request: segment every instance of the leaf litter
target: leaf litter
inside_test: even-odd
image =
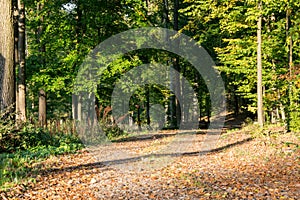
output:
[[[76,154],[64,155],[50,158],[40,163],[42,167],[38,174],[29,174],[28,177],[33,177],[34,181],[21,184],[0,193],[0,198],[5,199],[300,199],[300,164],[299,133],[286,133],[275,136],[255,137],[241,131],[233,131],[223,134],[219,139],[216,147],[212,152],[199,156],[200,143],[204,140],[205,134],[196,134],[196,139],[187,153],[176,157],[169,163],[161,168],[156,168],[152,170],[126,171],[98,161],[90,152],[83,150]],[[121,142],[113,143],[113,148],[119,148],[132,149],[137,152],[151,152],[157,150],[158,146],[167,142],[169,138],[153,138],[149,140],[139,140],[128,142]],[[163,134],[174,133],[170,131],[159,133]]]

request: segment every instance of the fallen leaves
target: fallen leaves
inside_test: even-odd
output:
[[[299,138],[292,134],[279,136],[271,140],[260,138],[241,143],[236,143],[248,139],[249,135],[238,132],[227,133],[225,137],[221,137],[218,144],[220,148],[235,143],[237,144],[202,156],[190,154],[178,157],[171,163],[164,167],[150,171],[144,170],[127,172],[98,163],[89,152],[83,151],[79,154],[54,157],[40,164],[45,168],[37,175],[30,175],[36,177],[36,182],[31,182],[24,185],[19,185],[6,192],[0,192],[0,199],[128,199],[300,199],[300,154],[298,146],[293,144],[299,144]],[[166,138],[161,137],[150,140],[133,141],[116,143],[116,148],[134,149],[132,151],[151,151],[165,143],[172,137]],[[197,135],[199,141],[203,140],[203,135]],[[192,151],[197,151],[198,145],[194,145]],[[292,142],[287,147],[286,141]],[[289,148],[288,154],[285,149]]]

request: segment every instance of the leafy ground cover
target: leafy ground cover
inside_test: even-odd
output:
[[[83,145],[77,137],[71,134],[65,134],[59,133],[52,135],[46,130],[41,128],[36,128],[28,126],[25,126],[24,129],[14,133],[8,132],[5,138],[1,138],[1,142],[2,146],[5,151],[0,152],[0,190],[4,190],[22,182],[33,181],[35,180],[31,177],[28,177],[28,173],[34,173],[38,171],[40,162],[48,158],[53,155],[57,155],[69,153],[76,153],[79,149],[83,148]]]
[[[40,169],[38,173],[28,173],[28,177],[34,178],[34,181],[16,185],[8,190],[0,192],[1,199],[127,199],[300,199],[300,135],[296,133],[282,133],[280,128],[274,127],[267,130],[255,131],[257,127],[252,125],[240,130],[235,130],[222,134],[218,141],[217,145],[212,152],[199,156],[199,148],[206,135],[196,133],[196,138],[188,152],[180,156],[176,156],[174,160],[162,168],[150,170],[128,171],[117,168],[118,162],[105,163],[99,162],[91,152],[83,150],[76,154],[53,156],[39,163]],[[151,152],[164,145],[177,133],[173,131],[163,131],[159,133],[155,133],[133,139],[115,142],[106,148],[106,153],[110,154],[110,149],[132,150],[136,152]],[[134,160],[130,162],[138,162]]]

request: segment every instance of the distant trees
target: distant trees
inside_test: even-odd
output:
[[[1,0],[0,27],[0,44],[1,82],[0,87],[1,99],[1,110],[17,102],[18,118],[24,121],[26,116],[37,117],[38,107],[38,95],[41,88],[47,95],[47,113],[50,118],[64,118],[72,116],[72,95],[75,77],[80,66],[86,55],[101,42],[113,35],[132,28],[150,26],[158,26],[178,30],[192,37],[207,50],[214,60],[222,74],[226,86],[228,107],[237,115],[241,112],[247,111],[258,114],[257,120],[261,125],[264,119],[268,122],[284,121],[288,127],[295,127],[300,126],[299,102],[300,86],[299,68],[300,64],[300,25],[300,6],[298,0],[288,0],[272,1],[268,0],[250,1],[178,0],[115,0],[111,1],[103,0],[53,1],[13,0],[8,2]],[[99,81],[96,97],[96,106],[110,106],[110,99],[115,82],[127,71],[144,63],[158,62],[167,65],[171,65],[190,81],[197,95],[194,100],[199,102],[200,114],[200,120],[209,120],[211,114],[210,95],[202,78],[190,64],[183,59],[169,52],[162,52],[149,49],[131,52],[113,61]],[[189,114],[185,113],[180,117],[181,108],[174,95],[164,89],[149,85],[145,88],[141,88],[130,101],[130,110],[137,112],[135,105],[139,105],[140,117],[142,122],[149,125],[151,121],[150,109],[154,102],[163,106],[168,116],[168,125],[175,127],[182,118],[187,118]],[[18,29],[13,30],[13,4],[16,8],[17,14]],[[182,90],[179,77],[175,77],[177,93]],[[15,81],[17,81],[17,98],[15,101]],[[18,50],[15,59],[13,55],[14,48]],[[73,104],[74,117],[78,113]],[[78,100],[73,95],[73,103]],[[14,69],[14,58],[17,65]],[[137,115],[133,112],[133,118]],[[259,1],[262,6],[258,7]]]
[[[293,83],[299,79],[297,68],[300,62],[299,45],[294,45],[300,42],[299,33],[299,14],[300,6],[298,1],[291,0],[287,1],[283,0],[277,1],[264,0],[260,1],[240,1],[236,0],[224,1],[214,1],[210,0],[198,1],[190,0],[187,7],[181,11],[189,18],[188,23],[183,29],[195,38],[215,57],[218,67],[222,72],[227,89],[229,106],[233,108],[237,113],[243,110],[247,110],[258,114],[258,122],[262,125],[262,119],[266,119],[267,122],[284,121],[288,128],[289,120],[294,128],[298,127],[299,115],[299,88]],[[258,70],[257,65],[262,67],[262,83],[261,87],[257,78]],[[260,53],[257,46],[261,34],[261,65],[257,57]],[[260,90],[258,93],[263,95],[263,107],[261,110],[261,98],[257,98],[257,92],[256,88]],[[259,13],[257,5],[261,2],[261,10]],[[261,24],[261,33],[256,34]],[[294,74],[290,79],[287,74]],[[293,100],[289,101],[289,94]],[[289,114],[293,115],[289,118]],[[262,117],[262,110],[264,113]]]

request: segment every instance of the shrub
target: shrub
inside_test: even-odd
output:
[[[104,108],[101,117],[102,106],[99,111],[98,118],[100,126],[101,129],[110,140],[116,137],[118,137],[124,135],[125,133],[122,129],[118,127],[117,123],[121,121],[126,117],[124,116],[120,117],[119,119],[115,119],[109,114],[112,110],[111,107],[107,106],[109,107]]]

